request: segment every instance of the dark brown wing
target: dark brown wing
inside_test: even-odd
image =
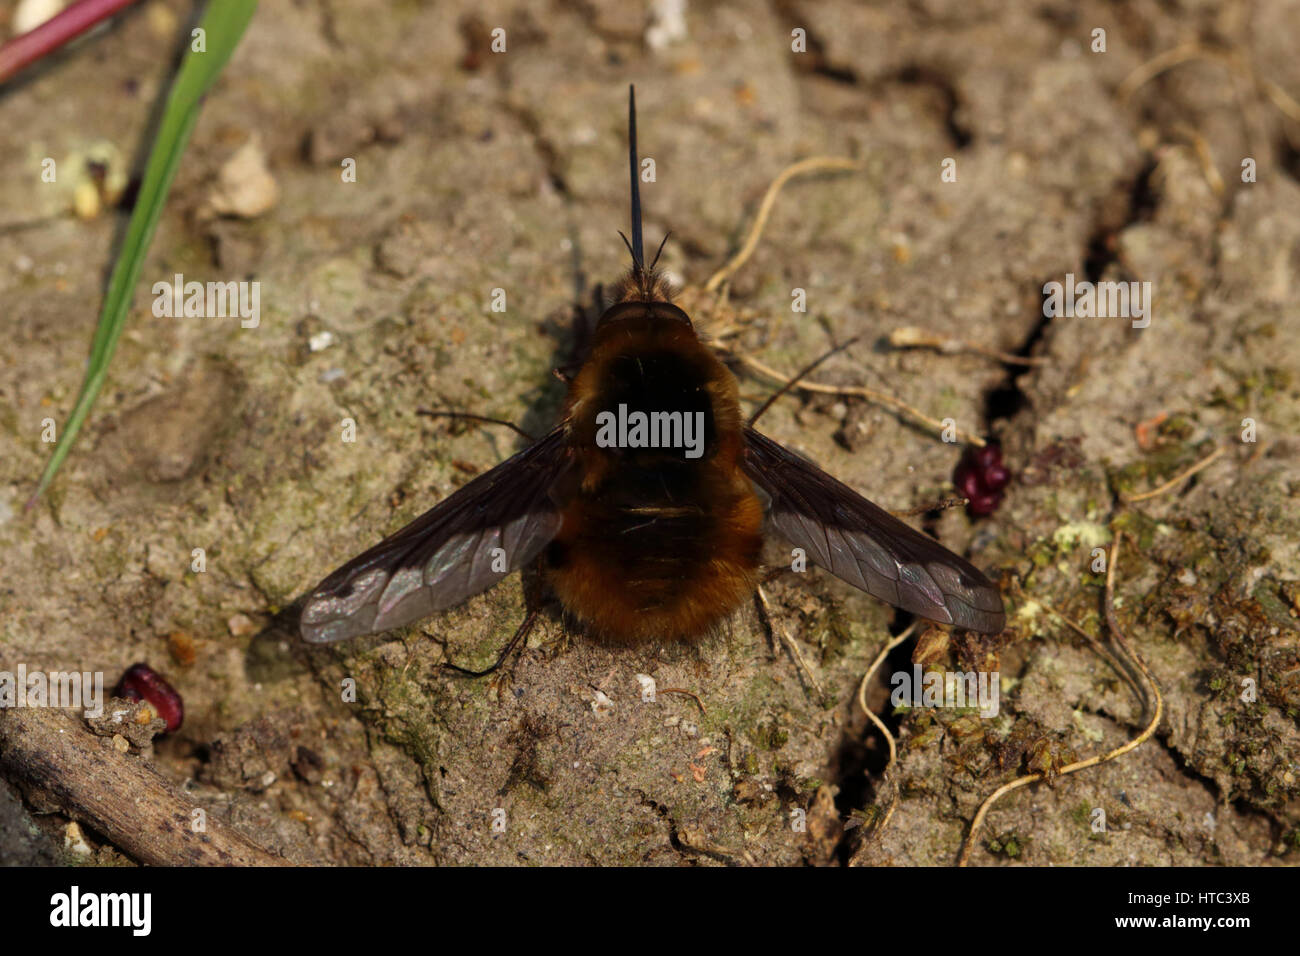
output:
[[[563,431],[559,427],[529,447],[469,483],[400,530],[329,575],[310,593],[301,615],[300,633],[309,642],[324,643],[396,628],[455,605],[493,585],[534,558],[559,530],[560,516],[548,493],[568,464]]]
[[[850,584],[893,605],[935,621],[986,633],[1000,632],[1005,626],[1005,615],[999,591],[979,570],[929,537],[918,532],[776,442],[750,428],[746,430],[745,471],[772,498],[768,519],[772,527],[793,545],[805,549],[809,559]]]

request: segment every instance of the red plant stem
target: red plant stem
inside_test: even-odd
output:
[[[13,38],[0,47],[0,83],[5,82],[28,65],[52,52],[136,0],[80,0],[31,31]]]

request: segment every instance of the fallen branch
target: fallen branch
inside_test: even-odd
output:
[[[195,806],[142,759],[115,749],[110,738],[93,735],[80,720],[61,710],[32,708],[0,708],[0,773],[22,790],[29,801],[54,809],[91,828],[132,858],[149,865],[286,866],[289,862],[268,852],[207,813],[202,833],[193,829]]]

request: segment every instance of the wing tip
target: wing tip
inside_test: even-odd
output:
[[[1006,629],[1006,614],[1004,609],[992,610],[967,605],[958,609],[958,613],[953,614],[954,620],[954,626],[984,634],[997,634]]]

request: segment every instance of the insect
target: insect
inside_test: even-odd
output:
[[[570,617],[592,636],[624,642],[661,641],[701,635],[732,615],[756,589],[764,534],[775,534],[829,572],[884,601],[933,621],[982,632],[1002,631],[1005,619],[999,591],[978,569],[752,427],[741,415],[737,379],[698,336],[655,265],[644,265],[634,93],[629,90],[629,154],[631,169],[631,267],[593,331],[587,357],[570,381],[560,424],[529,447],[472,481],[411,523],[326,577],[309,595],[301,613],[301,633],[308,642],[324,643],[397,628],[458,604],[539,558],[546,584]],[[516,634],[507,653],[536,619],[533,611]]]

